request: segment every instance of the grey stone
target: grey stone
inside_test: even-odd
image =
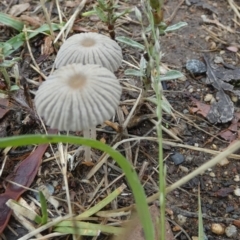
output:
[[[188,60],[186,64],[186,69],[193,74],[197,75],[200,74],[206,73],[207,69],[205,64],[201,61],[194,59],[190,59],[192,60]]]
[[[175,165],[179,165],[185,161],[185,159],[183,155],[177,152],[173,154],[170,156],[170,158],[174,163]]]
[[[236,226],[232,225],[229,225],[225,230],[225,234],[228,235],[226,236],[230,238],[231,236],[231,238],[236,236],[237,234],[237,230]]]

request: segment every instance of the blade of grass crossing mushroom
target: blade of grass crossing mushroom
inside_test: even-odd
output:
[[[136,206],[142,226],[143,226],[144,233],[146,240],[150,240],[154,239],[154,229],[150,214],[146,200],[146,197],[142,186],[138,178],[138,176],[134,169],[127,159],[117,151],[113,149],[109,146],[98,141],[90,139],[86,139],[78,137],[72,136],[45,135],[26,135],[24,136],[20,136],[4,138],[0,138],[0,148],[8,146],[21,146],[30,144],[51,143],[56,143],[60,142],[73,144],[84,145],[95,148],[104,152],[110,155],[118,164],[122,169],[126,175],[126,177],[131,188],[136,202]]]

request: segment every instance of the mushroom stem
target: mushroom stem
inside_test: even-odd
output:
[[[91,139],[96,140],[96,127],[92,127],[90,130],[90,133]]]
[[[91,148],[87,146],[84,146],[84,155],[85,161],[92,161],[91,158]],[[83,137],[86,138],[91,138],[92,136],[92,129],[85,129],[87,130],[83,130]],[[95,135],[96,137],[96,134]]]

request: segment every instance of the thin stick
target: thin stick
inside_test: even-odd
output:
[[[66,29],[66,38],[68,34],[72,28],[74,22],[76,18],[79,13],[83,8],[85,5],[87,1],[88,0],[82,0],[78,7],[74,13],[65,25],[61,30],[60,32],[54,41],[54,43],[56,43],[60,37],[64,32]]]
[[[227,157],[231,154],[236,151],[240,148],[240,140],[239,140],[233,144],[227,149],[223,152],[219,154],[215,157],[198,168],[181,179],[175,183],[166,188],[166,193],[168,193],[181,186],[196,176],[210,168],[214,166],[223,159]],[[146,199],[148,203],[155,201],[159,198],[159,192],[155,194]]]
[[[66,220],[72,217],[72,215],[68,214],[70,215],[67,215],[63,217],[58,217],[55,219],[40,227],[31,232],[20,238],[17,240],[27,240],[32,237],[37,235],[39,233],[51,227],[64,220]]]
[[[64,180],[66,194],[68,207],[69,213],[71,216],[72,214],[72,209],[70,197],[68,182],[67,175],[67,160],[64,155],[63,146],[63,144],[61,143],[59,143],[58,146],[60,159],[61,165],[62,168],[61,168]]]

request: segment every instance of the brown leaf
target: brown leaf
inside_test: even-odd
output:
[[[127,225],[124,232],[119,236],[115,237],[114,240],[120,240],[124,239],[135,240],[145,240],[144,233],[139,219],[137,215],[135,214],[134,213],[130,221]],[[159,219],[159,210],[155,205],[151,205],[153,206],[149,207],[150,212],[154,226],[155,232],[155,236],[154,240],[158,240],[160,239],[159,226],[158,217]],[[165,240],[174,240],[174,237],[169,224],[166,220],[166,235]]]
[[[51,55],[54,51],[53,47],[52,40],[51,36],[48,36],[44,38],[44,43],[42,47],[42,55],[47,55],[45,56]]]
[[[39,167],[41,163],[42,157],[46,150],[48,146],[48,144],[43,144],[45,145],[39,145],[33,153],[31,154],[23,161],[17,166],[13,173],[8,176],[7,179],[18,184],[22,185],[26,187],[29,187],[33,181],[38,171]],[[0,233],[2,233],[8,223],[12,211],[11,210],[5,203],[10,199],[17,200],[26,190],[26,189],[22,187],[12,183],[8,183],[6,187],[5,193],[1,194],[0,197]],[[48,134],[49,133],[55,133],[58,131],[54,130],[49,130]]]
[[[214,196],[219,197],[226,197],[235,190],[232,188],[222,188],[220,189],[216,192],[213,193]]]
[[[27,10],[30,6],[30,4],[28,3],[24,3],[20,4],[12,6],[12,7],[9,12],[9,14],[13,16],[17,16],[21,14],[23,12]]]
[[[238,136],[237,136],[236,132],[234,132],[228,129],[224,129],[226,130],[221,131],[218,135],[225,140],[231,142],[235,140]]]
[[[236,227],[240,228],[240,220],[234,220],[233,223]]]
[[[20,18],[21,20],[27,22],[27,23],[35,28],[37,28],[41,26],[42,24],[42,23],[39,19],[39,18],[35,16],[33,17],[31,17],[27,15],[21,15]]]
[[[195,104],[193,105],[197,107],[190,107],[189,109],[191,113],[197,113],[201,115],[206,118],[206,117],[208,114],[210,110],[210,105],[208,105],[199,101],[196,99],[192,97],[191,96],[192,104]]]

